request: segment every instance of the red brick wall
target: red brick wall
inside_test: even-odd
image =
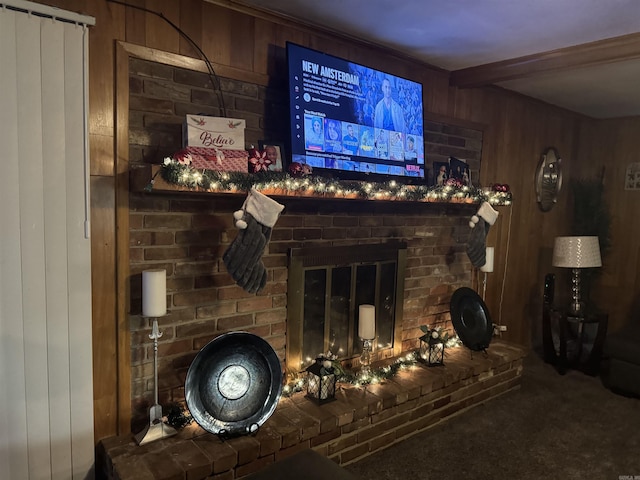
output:
[[[295,247],[383,242],[393,239],[407,241],[408,247],[403,323],[403,350],[415,348],[420,325],[448,320],[449,298],[454,289],[470,283],[470,265],[464,251],[468,230],[468,217],[473,211],[470,207],[458,205],[443,207],[430,204],[384,204],[376,202],[280,199],[287,207],[276,225],[263,259],[268,271],[268,284],[258,295],[251,295],[236,286],[224,267],[220,257],[236,233],[231,214],[242,205],[244,196],[199,198],[182,195],[131,194],[130,222],[132,363],[133,399],[137,412],[146,415],[147,402],[153,397],[153,346],[148,338],[150,323],[141,317],[141,271],[150,268],[167,268],[168,315],[158,320],[163,337],[159,341],[159,387],[162,404],[183,399],[183,384],[187,369],[195,354],[212,338],[227,331],[245,330],[266,338],[283,360],[285,353],[287,277],[287,249]]]
[[[149,337],[150,321],[141,317],[141,271],[151,268],[167,269],[168,315],[158,320],[162,336],[158,342],[160,404],[184,400],[184,379],[192,359],[207,342],[225,332],[244,329],[268,340],[280,357],[284,360],[286,338],[287,250],[292,247],[328,246],[400,240],[408,243],[403,322],[403,351],[415,348],[420,334],[419,325],[448,321],[449,299],[455,289],[469,284],[471,268],[465,253],[465,244],[469,233],[468,218],[476,211],[473,205],[448,205],[350,200],[278,199],[286,208],[276,225],[263,259],[268,270],[268,283],[260,295],[249,295],[235,285],[221,261],[222,254],[236,233],[231,214],[242,205],[244,195],[151,194],[130,192],[130,323],[131,327],[133,430],[148,420],[148,406],[153,400],[153,345]],[[208,76],[139,60],[132,60],[130,87],[130,160],[132,164],[157,163],[181,147],[181,123],[186,113],[219,114],[213,94],[206,86]],[[247,119],[247,144],[256,143],[258,139],[282,139],[284,122],[269,121],[277,111],[286,116],[282,90],[223,80],[228,115]],[[433,156],[455,155],[479,160],[481,140],[476,132],[434,123],[439,142],[431,147]]]

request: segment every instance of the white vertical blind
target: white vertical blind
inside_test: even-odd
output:
[[[0,208],[0,354],[0,384],[6,387],[0,389],[0,404],[7,406],[0,410],[0,478],[28,478],[27,452],[24,447],[27,443],[26,410],[21,406],[26,405],[23,325],[22,295],[20,212],[16,207],[19,195],[18,130],[17,126],[18,106],[15,94],[17,90],[16,63],[16,26],[15,13],[1,11],[0,16],[0,67],[0,146],[3,144],[0,181],[0,203],[7,208]]]
[[[86,98],[87,24],[93,24],[93,18],[81,23],[78,15],[70,12],[66,20],[64,11],[20,0],[0,3],[0,177],[0,327],[0,465],[0,479],[56,479],[85,478],[91,474],[93,463],[93,417],[91,333],[90,244],[85,233],[88,218]]]

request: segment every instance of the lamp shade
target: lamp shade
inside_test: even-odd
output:
[[[555,239],[553,254],[552,265],[556,267],[569,268],[593,268],[602,266],[598,236],[562,236]]]
[[[166,305],[167,301],[166,296],[166,270],[162,269],[154,269],[152,270],[146,270],[142,272],[142,315],[146,317],[160,317],[166,315],[167,310]]]

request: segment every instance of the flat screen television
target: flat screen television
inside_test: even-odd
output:
[[[340,179],[383,181],[393,179],[409,183],[423,183],[425,179],[423,128],[423,99],[422,84],[292,43],[287,43],[287,55],[290,105],[291,161],[309,165],[317,173]]]

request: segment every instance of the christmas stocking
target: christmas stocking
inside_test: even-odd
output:
[[[493,209],[489,203],[483,202],[478,210],[477,214],[471,217],[469,225],[472,229],[469,238],[467,246],[467,254],[473,266],[480,269],[486,262],[486,239],[490,226],[494,224],[499,214],[500,213]]]
[[[266,280],[266,270],[261,259],[262,255],[271,235],[272,228],[275,224],[284,206],[264,195],[252,188],[247,197],[241,210],[234,212],[235,224],[239,231],[236,237],[223,255],[223,260],[228,272],[240,287],[250,293],[255,293],[264,287]]]

